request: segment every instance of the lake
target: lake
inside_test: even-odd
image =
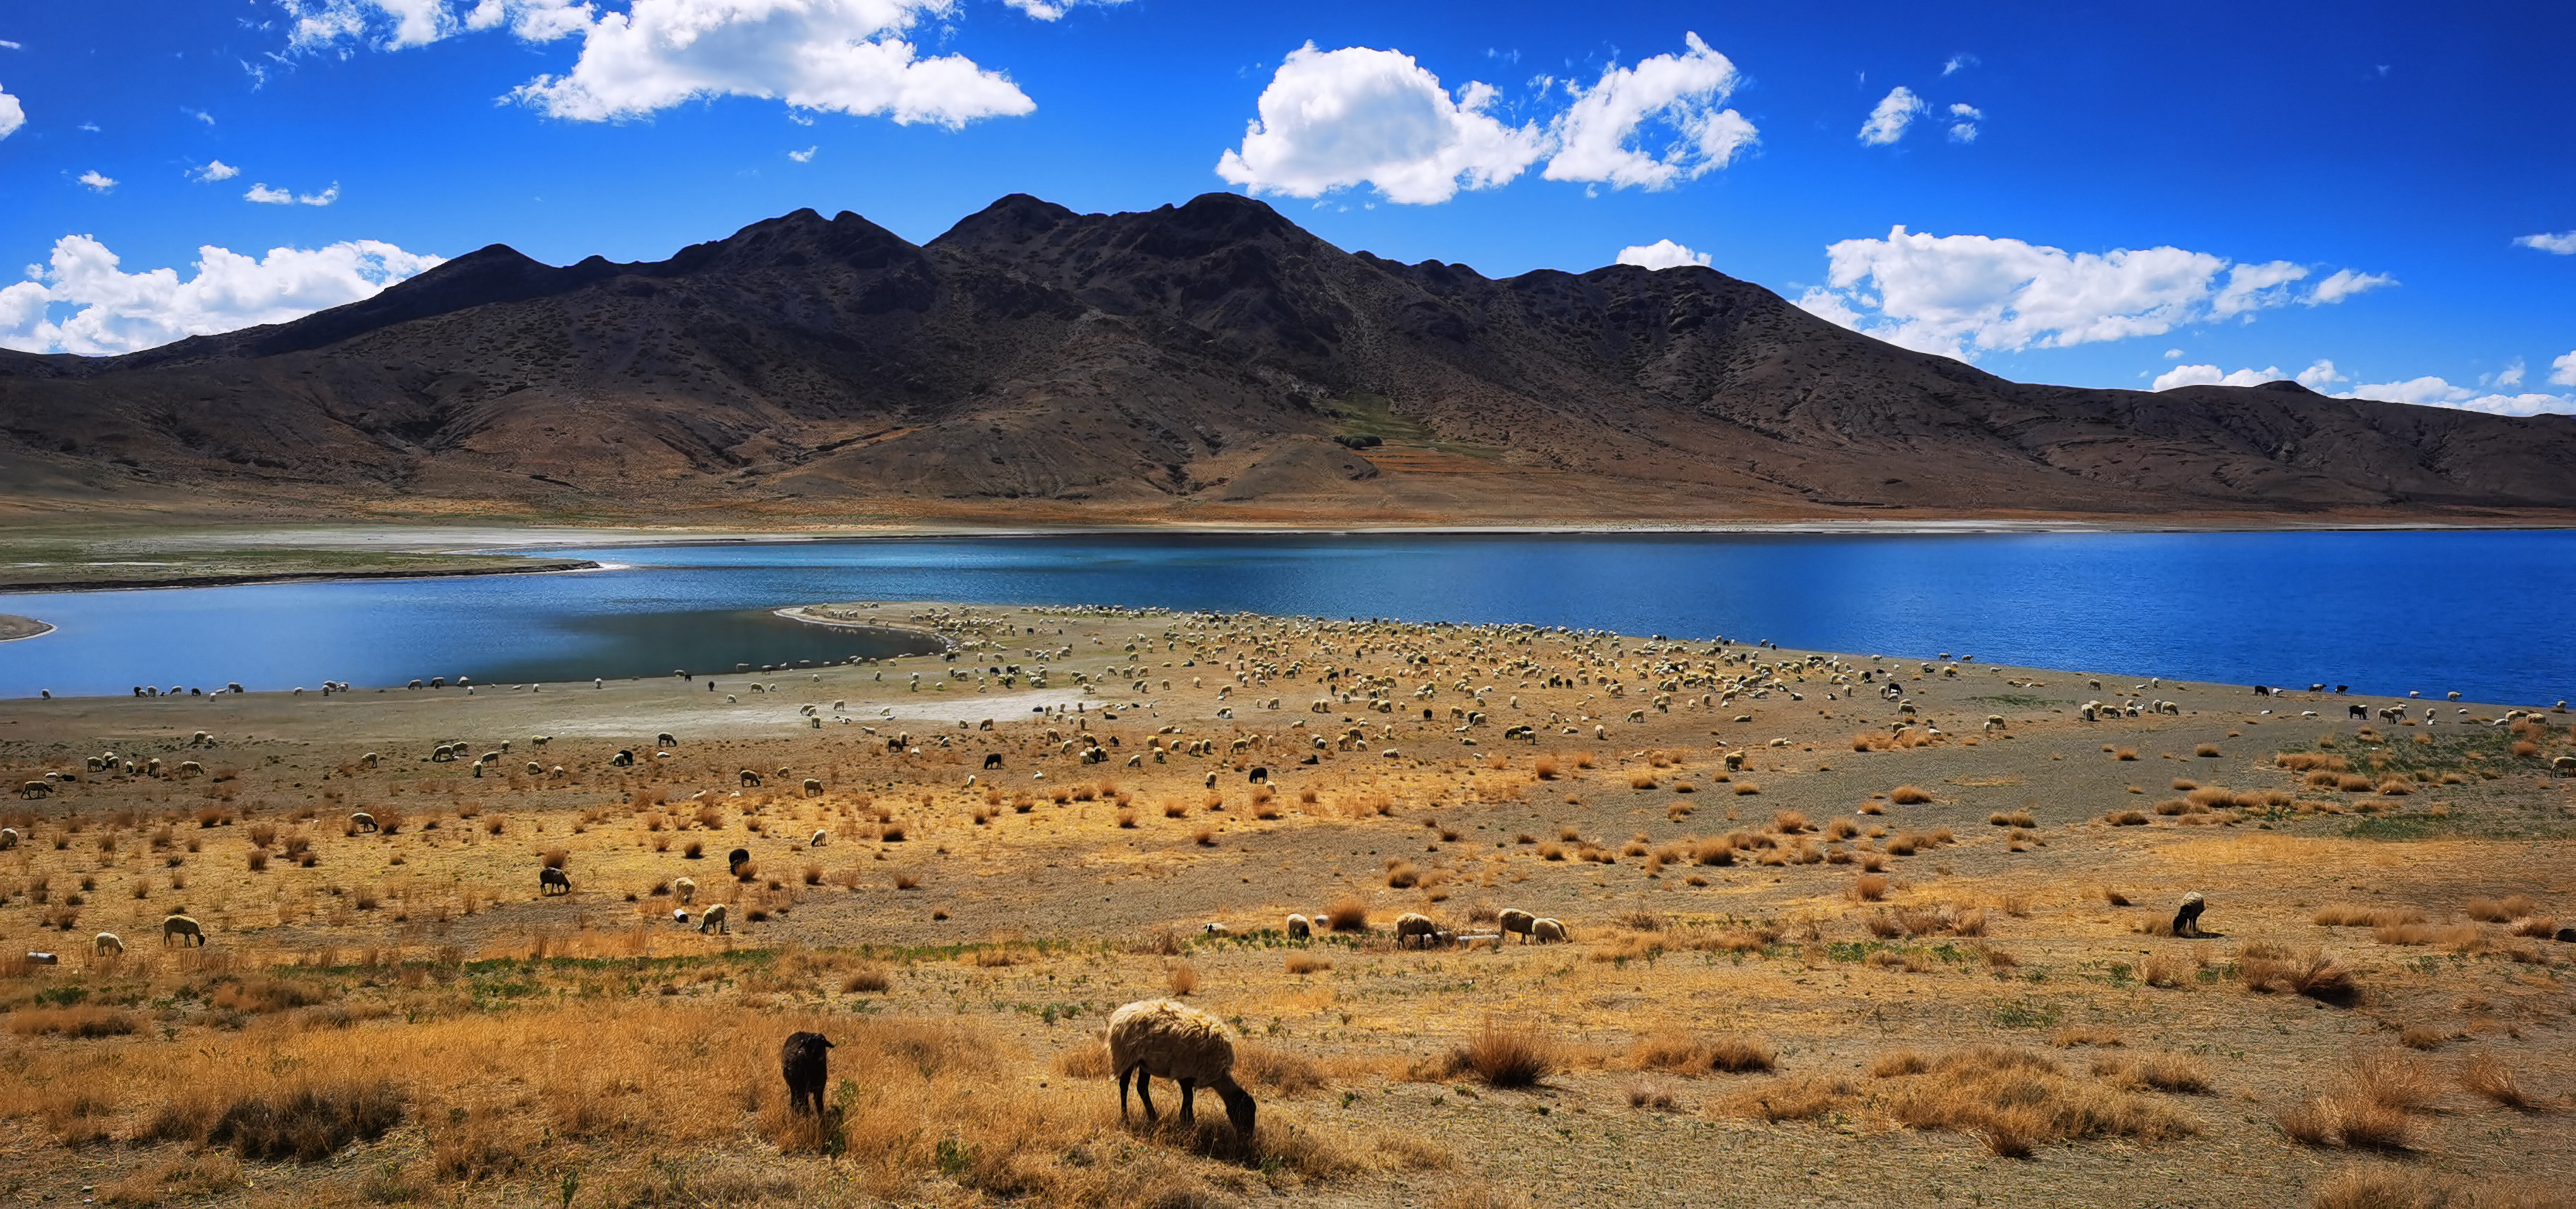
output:
[[[2547,704],[2576,695],[2576,639],[2563,606],[2576,596],[2576,531],[1916,535],[1471,535],[1081,536],[740,543],[527,551],[621,564],[624,569],[566,574],[0,596],[0,609],[56,623],[56,634],[0,645],[0,696],[127,693],[134,684],[283,688],[335,679],[367,687],[438,675],[502,683],[656,675],[893,652],[861,637],[775,618],[770,608],[839,600],[1078,603],[1472,622],[1521,622],[1919,658],[1947,652],[1980,660],[2111,674],[2280,684],[2347,683],[2359,692]]]

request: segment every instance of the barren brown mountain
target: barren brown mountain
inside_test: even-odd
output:
[[[1804,313],[1769,291],[1706,269],[1539,271],[1500,281],[1437,260],[1409,266],[1333,247],[1254,200],[1214,194],[1147,213],[1084,215],[1026,196],[1007,197],[922,247],[854,215],[797,211],[656,263],[544,266],[496,244],[354,304],[299,320],[106,359],[0,353],[0,475],[20,513],[187,510],[248,517],[393,512],[730,520],[1013,517],[1033,520],[1496,521],[2037,513],[2146,517],[2183,513],[2459,517],[2576,509],[2576,417],[2516,418],[2319,396],[2292,383],[2151,393],[2027,385],[1857,335]]]

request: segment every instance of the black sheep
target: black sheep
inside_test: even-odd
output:
[[[737,848],[728,853],[728,870],[734,870],[751,860],[751,854],[746,848]]]
[[[781,1048],[781,1069],[789,1090],[792,1111],[800,1114],[810,1111],[819,1116],[823,1110],[824,1094],[828,1081],[828,1050],[834,1047],[831,1041],[817,1032],[800,1031],[789,1035]]]
[[[2192,892],[2185,897],[2173,921],[2172,934],[2178,937],[2196,936],[2200,934],[2198,923],[2205,907],[2203,896],[2197,892]]]
[[[550,894],[559,889],[564,893],[570,894],[572,887],[567,874],[561,868],[547,867],[540,870],[541,894]]]

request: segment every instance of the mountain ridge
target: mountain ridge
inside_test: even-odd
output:
[[[1505,522],[1907,514],[2516,516],[2576,508],[2576,422],[2326,398],[2293,383],[2138,392],[2024,384],[1837,328],[1764,289],[1707,268],[1539,270],[1499,280],[1435,260],[1407,264],[1335,247],[1258,201],[1223,193],[1135,214],[1086,214],[1013,193],[918,246],[851,212],[793,211],[651,262],[545,265],[495,243],[357,302],[297,320],[106,358],[0,356],[0,463],[16,510],[492,513],[759,520],[950,517],[1240,522]]]

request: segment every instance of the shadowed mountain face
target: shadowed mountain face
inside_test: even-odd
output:
[[[1009,196],[921,247],[855,216],[797,211],[655,263],[543,266],[496,244],[362,301],[300,320],[106,359],[0,354],[0,493],[17,510],[212,510],[219,514],[548,513],[673,520],[921,518],[1514,521],[2028,512],[2130,515],[2296,512],[2431,514],[2576,508],[2576,422],[2327,399],[2291,383],[2150,393],[2022,385],[1841,330],[1757,287],[1706,269],[1543,271],[1499,281],[1437,261],[1408,266],[1332,247],[1256,201],[1218,193],[1148,213],[1085,216],[1027,196]]]

